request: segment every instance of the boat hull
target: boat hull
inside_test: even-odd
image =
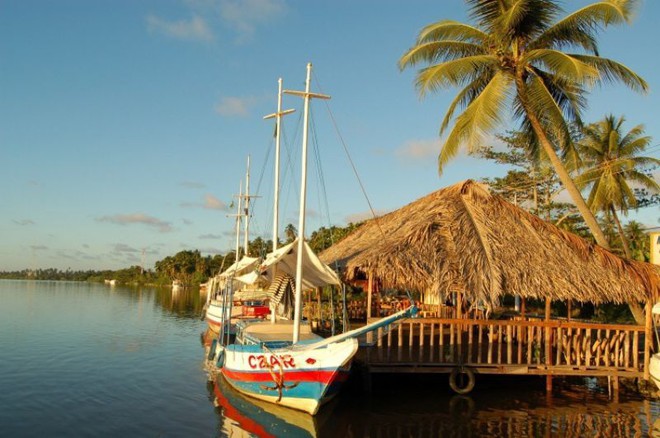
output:
[[[357,351],[358,343],[356,339],[348,339],[341,342],[330,344],[318,349],[290,348],[270,350],[259,345],[243,345],[233,344],[226,347],[223,353],[222,375],[233,388],[244,394],[255,398],[306,412],[315,415],[322,404],[332,399],[338,392],[343,382],[348,378],[351,360]]]
[[[216,333],[219,333],[226,317],[230,315],[231,316],[230,327],[230,331],[232,334],[235,330],[235,318],[241,315],[242,309],[238,306],[232,306],[230,314],[228,309],[223,308],[222,303],[220,303],[214,300],[209,303],[205,313],[205,318],[209,329]]]
[[[651,356],[649,364],[649,371],[651,379],[660,390],[660,353],[656,353]]]

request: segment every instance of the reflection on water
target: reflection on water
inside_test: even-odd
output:
[[[219,376],[216,383],[209,383],[209,393],[220,419],[221,436],[399,437],[483,437],[627,437],[660,436],[660,427],[658,402],[622,394],[618,401],[613,401],[592,381],[558,384],[550,397],[544,391],[544,379],[524,377],[520,378],[482,378],[471,396],[452,395],[446,382],[446,376],[408,376],[388,377],[379,375],[374,381],[374,391],[370,396],[361,390],[361,384],[354,375],[345,391],[328,406],[324,406],[316,417],[244,396],[234,390]],[[201,339],[207,343],[211,340],[208,334]]]
[[[471,397],[452,397],[445,376],[422,375],[389,377],[374,375],[372,396],[365,394],[356,373],[338,397],[314,416],[246,398],[222,384],[208,386],[199,337],[206,325],[199,318],[204,298],[196,291],[183,290],[173,295],[170,289],[128,288],[69,282],[0,281],[0,436],[218,436],[417,437],[445,436],[458,437],[587,437],[592,436],[613,437],[660,436],[659,402],[621,394],[617,403],[594,385],[577,384],[556,386],[552,399],[546,397],[543,378],[479,378]],[[202,336],[202,344],[211,340]]]

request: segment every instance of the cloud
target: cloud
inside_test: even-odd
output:
[[[47,246],[41,245],[31,245],[30,248],[34,251],[48,250],[49,249]]]
[[[402,146],[395,150],[395,155],[402,158],[412,161],[427,161],[430,159],[435,159],[441,147],[439,139],[434,139],[432,140],[411,140],[407,142]]]
[[[183,207],[201,208],[213,210],[228,211],[228,205],[223,201],[210,194],[206,194],[204,198],[204,202],[200,203],[188,202],[182,202],[180,205]]]
[[[214,196],[209,194],[208,193],[205,197],[204,208],[206,209],[210,209],[227,211],[227,204]]]
[[[139,250],[128,245],[121,243],[117,243],[119,244],[115,244],[113,248],[113,252],[118,253],[135,253],[140,252]]]
[[[161,232],[168,232],[172,231],[171,223],[163,221],[156,218],[139,213],[133,214],[121,214],[110,216],[105,216],[95,219],[100,222],[107,222],[121,225],[142,224],[156,228]]]
[[[188,219],[184,219],[186,218],[182,219],[182,220],[185,226],[186,225],[193,225],[193,221]]]
[[[234,116],[241,117],[245,117],[249,115],[250,109],[255,104],[257,99],[253,97],[223,97],[219,103],[215,105],[215,111],[222,116],[230,117]]]
[[[29,219],[22,219],[20,220],[13,220],[14,223],[18,225],[23,226],[34,225],[35,223],[35,222]]]
[[[355,224],[367,220],[375,218],[371,211],[363,211],[365,212],[360,212],[349,215],[344,219],[347,223],[351,223]],[[389,211],[381,210],[378,210],[374,212],[377,218],[387,213]]]
[[[191,181],[185,181],[180,183],[180,185],[186,188],[195,189],[205,188],[206,186],[205,184],[197,182]]]
[[[177,39],[184,40],[210,41],[214,39],[213,33],[207,23],[205,19],[199,16],[195,15],[188,20],[169,21],[153,15],[149,15],[146,20],[149,32],[163,34]]]
[[[206,234],[198,236],[200,237],[198,238],[204,240],[209,239],[222,239],[223,237],[222,235],[214,234]]]
[[[284,15],[286,11],[286,6],[284,0],[220,0],[220,13],[222,18],[227,24],[238,32],[238,43],[250,41],[254,36],[257,26],[268,23]]]

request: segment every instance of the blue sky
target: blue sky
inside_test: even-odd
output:
[[[273,123],[261,118],[276,109],[277,78],[283,77],[285,88],[303,89],[307,61],[314,63],[314,90],[332,95],[329,107],[342,137],[337,136],[324,102],[313,102],[314,135],[309,159],[314,171],[314,150],[318,147],[325,185],[310,184],[308,230],[358,219],[369,209],[341,145],[344,141],[375,211],[395,210],[425,194],[465,179],[505,174],[504,168],[466,157],[455,159],[440,178],[436,168],[439,123],[456,91],[445,91],[420,100],[413,86],[413,70],[400,72],[396,63],[424,25],[440,19],[467,20],[463,1],[335,0],[331,1],[275,0],[57,0],[1,0],[0,13],[0,270],[31,268],[116,269],[140,263],[144,252],[145,266],[184,249],[199,249],[204,254],[224,253],[235,246],[231,202],[244,175],[248,153],[252,162],[251,192],[258,190],[251,235],[271,236]],[[629,65],[650,83],[651,93],[639,96],[619,85],[593,91],[585,120],[594,121],[609,113],[627,116],[629,128],[642,122],[653,139],[650,155],[659,156],[658,93],[660,82],[657,44],[660,40],[660,2],[646,0],[632,26],[608,29],[600,37],[601,54]],[[285,119],[285,151],[299,150],[300,100],[288,95],[283,106],[299,110]],[[298,182],[283,183],[281,224],[297,223]],[[659,209],[651,208],[629,217],[657,227]],[[287,176],[300,174],[298,159],[283,152]],[[588,2],[564,1],[565,9],[571,11]]]

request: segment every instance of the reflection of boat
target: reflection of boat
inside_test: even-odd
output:
[[[306,289],[341,285],[337,274],[319,260],[304,239],[306,188],[307,122],[310,97],[328,98],[326,96],[310,93],[311,64],[307,65],[306,92],[290,92],[304,97],[305,103],[303,134],[303,163],[298,231],[300,235],[294,242],[270,253],[251,277],[257,278],[265,276],[271,279],[271,289],[280,289],[271,298],[278,303],[286,302],[287,291],[291,290],[288,279],[295,276],[293,312],[293,322],[278,320],[250,323],[237,327],[236,344],[226,345],[218,344],[213,354],[222,373],[232,387],[245,394],[262,400],[307,412],[313,415],[317,413],[320,407],[336,395],[342,383],[347,379],[352,359],[358,348],[358,336],[409,316],[411,308],[359,329],[325,339],[311,332],[309,326],[301,324],[302,302],[302,290]]]
[[[215,405],[222,409],[222,414],[225,420],[223,425],[230,436],[286,437],[317,437],[317,418],[305,413],[293,410],[276,405],[245,397],[230,387],[224,379],[220,378],[212,383],[215,400]]]
[[[651,379],[656,385],[660,390],[660,352],[657,352],[651,356],[649,366],[649,371]],[[652,314],[655,336],[656,334],[656,341],[658,341],[658,345],[660,345],[660,340],[658,337],[658,331],[659,327],[658,320],[660,317],[660,303],[656,303],[652,309]]]
[[[183,287],[183,283],[179,280],[174,280],[172,283],[172,291],[175,292],[180,291]]]

